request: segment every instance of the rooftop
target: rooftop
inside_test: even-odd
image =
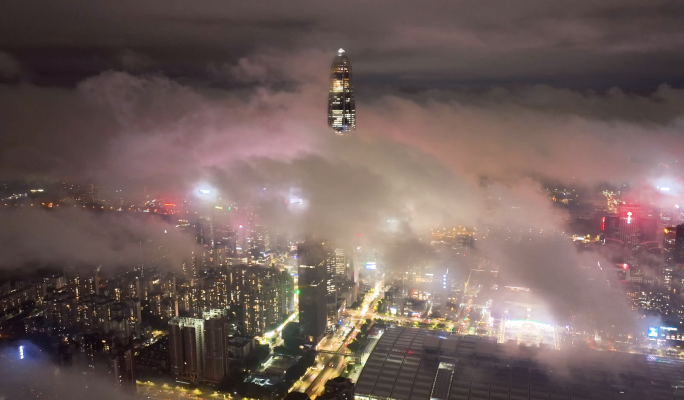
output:
[[[436,334],[425,329],[393,327],[388,329],[373,350],[356,384],[355,393],[356,400],[375,399],[423,400],[510,399],[573,399],[684,399],[684,361],[651,356],[615,352],[583,351],[558,351],[550,347],[532,348],[496,343],[494,338],[485,337]]]

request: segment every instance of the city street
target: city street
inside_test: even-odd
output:
[[[382,297],[383,281],[378,281],[372,290],[368,292],[358,310],[348,310],[349,315],[347,323],[340,328],[335,334],[324,337],[315,348],[321,352],[317,355],[315,365],[308,369],[301,379],[294,383],[290,390],[306,393],[311,397],[321,395],[324,390],[324,385],[328,380],[343,374],[347,362],[344,355],[347,351],[346,347],[354,338],[367,319],[375,317],[373,309],[377,300]],[[156,384],[152,382],[137,382],[137,393],[142,396],[153,399],[184,400],[190,399],[195,400],[222,399],[232,398],[230,395],[208,390],[193,389],[189,390],[179,385],[173,386],[166,384]],[[378,340],[372,338],[363,353],[368,353]],[[357,377],[362,368],[358,365],[354,373]]]
[[[137,382],[136,389],[138,395],[145,398],[171,400],[194,400],[227,399],[232,398],[228,395],[205,389],[187,389],[180,386],[173,386],[166,384],[157,384],[147,381],[149,382]]]
[[[348,310],[350,320],[348,324],[344,325],[337,333],[330,337],[328,336],[321,340],[317,346],[317,350],[341,353],[345,353],[347,344],[353,339],[360,328],[366,322],[366,318],[374,318],[373,308],[374,304],[382,295],[383,281],[378,281],[372,290],[368,292],[358,310]],[[330,379],[342,375],[345,367],[345,356],[327,353],[319,353],[316,360],[316,364],[299,380],[293,385],[290,391],[295,391],[307,393],[310,397],[319,395],[323,393],[325,383]]]

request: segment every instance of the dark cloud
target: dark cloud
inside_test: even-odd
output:
[[[193,249],[193,239],[181,234],[170,224],[164,222],[156,216],[100,213],[96,211],[81,211],[64,206],[53,211],[27,209],[19,211],[14,210],[0,213],[0,223],[3,227],[0,237],[0,268],[15,268],[28,264],[62,266],[71,265],[94,268],[100,266],[107,268],[137,265],[143,262],[149,265],[178,269]]]
[[[0,86],[0,120],[7,134],[0,140],[3,171],[6,176],[33,174],[72,179],[88,179],[139,188],[144,187],[181,197],[201,181],[209,181],[229,198],[266,188],[281,202],[292,186],[300,187],[311,202],[302,227],[340,230],[350,234],[385,218],[409,220],[411,227],[424,229],[449,219],[472,225],[484,211],[484,193],[478,186],[479,177],[513,180],[531,176],[578,184],[648,180],[663,160],[673,164],[682,158],[681,135],[684,91],[663,85],[650,94],[626,93],[618,88],[600,93],[535,85],[485,90],[425,91],[410,95],[390,94],[371,99],[359,99],[358,132],[344,139],[329,134],[324,116],[328,55],[314,49],[291,52],[269,49],[231,63],[214,65],[216,79],[257,85],[235,89],[211,88],[183,83],[158,73],[138,75],[110,70],[83,80],[73,89],[44,88],[26,84]]]
[[[96,6],[80,0],[69,0],[56,5],[22,2],[12,4],[0,18],[0,47],[12,53],[42,82],[74,82],[78,71],[82,77],[119,65],[115,57],[92,57],[97,54],[119,53],[127,49],[154,59],[158,67],[172,76],[202,78],[208,64],[234,61],[255,51],[270,47],[293,51],[310,48],[330,52],[341,46],[349,49],[360,79],[367,83],[429,87],[540,83],[577,87],[601,87],[652,88],[663,82],[681,86],[684,39],[684,31],[677,17],[684,12],[683,4],[669,0],[528,2],[493,7],[475,2],[459,3],[440,1],[427,8],[417,3],[384,1],[369,3],[357,1],[346,2],[342,11],[325,3],[303,1],[250,4],[215,0],[203,2],[202,7],[189,7],[182,1],[119,2]]]
[[[11,55],[5,52],[0,51],[0,77],[7,78],[13,78],[20,74],[21,68],[19,62]]]

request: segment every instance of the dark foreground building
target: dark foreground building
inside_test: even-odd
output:
[[[328,124],[338,135],[344,135],[356,129],[356,115],[354,93],[352,78],[352,69],[349,60],[344,54],[344,50],[340,49],[331,66],[331,74],[328,104]]]
[[[324,394],[320,397],[324,400],[354,400],[354,386],[353,382],[349,379],[340,376],[329,380],[325,383],[324,390]]]
[[[684,399],[684,361],[659,357],[616,352],[582,351],[561,351],[550,348],[530,348],[497,343],[491,338],[474,336],[446,335],[437,336],[425,329],[396,327],[388,329],[376,345],[367,361],[355,387],[355,400],[409,400],[530,399],[566,400],[577,399]]]

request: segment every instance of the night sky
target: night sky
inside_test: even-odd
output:
[[[680,87],[684,81],[681,65],[684,61],[684,5],[676,1],[530,1],[497,3],[437,1],[429,5],[406,1],[347,2],[336,8],[327,3],[306,1],[229,2],[208,0],[199,5],[182,1],[111,2],[101,3],[68,0],[57,2],[7,2],[0,16],[0,70],[5,81],[72,87],[80,80],[110,69],[127,71],[132,73],[159,72],[181,81],[208,84],[230,84],[219,72],[222,66],[235,64],[240,58],[270,50],[297,54],[313,50],[330,53],[342,45],[352,58],[359,83],[417,90],[508,85],[547,84],[564,87],[601,90],[616,86],[629,90],[651,90],[664,83]],[[360,92],[370,96],[373,92],[360,87]]]

